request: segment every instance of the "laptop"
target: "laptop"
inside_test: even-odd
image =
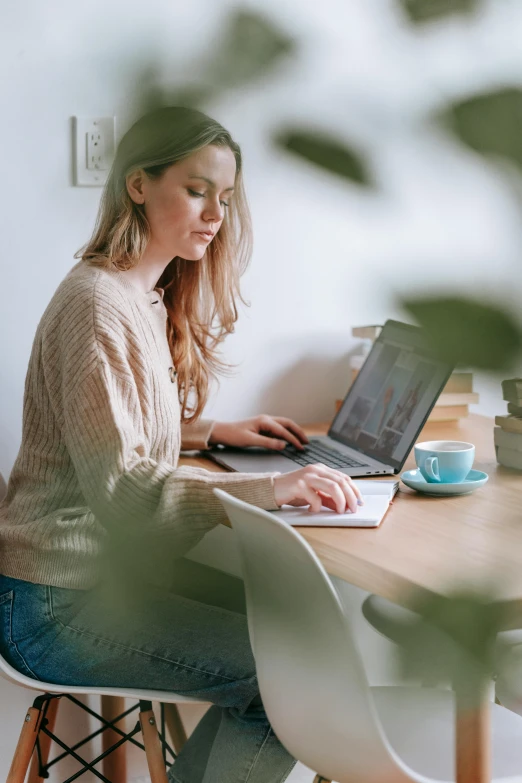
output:
[[[346,396],[326,436],[311,437],[303,452],[289,444],[282,452],[256,447],[243,449],[217,446],[205,453],[221,465],[235,471],[250,473],[277,471],[284,473],[296,470],[303,466],[320,462],[353,477],[360,477],[399,473],[411,449],[454,368],[429,353],[421,328],[388,319]]]

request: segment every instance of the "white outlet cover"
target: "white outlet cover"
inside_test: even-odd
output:
[[[105,183],[114,157],[116,145],[115,136],[115,117],[95,117],[91,118],[79,117],[74,117],[73,129],[74,147],[74,185],[81,186],[102,187]]]

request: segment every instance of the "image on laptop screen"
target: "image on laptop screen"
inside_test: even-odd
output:
[[[378,459],[390,465],[400,467],[430,411],[452,372],[452,367],[430,355],[424,344],[421,329],[388,320],[330,428],[330,433],[343,443]]]

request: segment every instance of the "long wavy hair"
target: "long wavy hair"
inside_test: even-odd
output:
[[[199,263],[176,256],[171,260],[156,284],[165,290],[164,301],[168,314],[167,337],[177,377],[182,422],[190,422],[200,418],[208,398],[211,381],[228,374],[234,365],[224,363],[218,356],[217,347],[233,329],[238,317],[236,299],[248,305],[241,295],[239,281],[250,261],[252,250],[251,219],[243,184],[241,151],[228,132],[216,121],[199,111],[182,107],[163,107],[146,114],[129,129],[120,142],[102,197],[92,238],[74,256],[99,267],[127,270],[137,265],[152,235],[143,205],[134,203],[127,191],[126,176],[142,168],[150,178],[160,178],[167,168],[209,144],[229,147],[236,158],[235,192],[220,229]]]

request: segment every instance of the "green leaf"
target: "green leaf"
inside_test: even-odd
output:
[[[417,620],[396,629],[401,665],[404,674],[410,677],[415,676],[435,682],[451,682],[472,699],[479,697],[479,685],[484,678],[490,679],[494,672],[498,674],[503,664],[503,648],[497,642],[498,633],[506,627],[506,617],[504,611],[487,593],[456,591],[446,596],[425,595],[410,607],[416,614]]]
[[[515,163],[518,167],[522,167],[522,90],[513,88],[490,92],[469,98],[450,107],[443,116],[449,123],[454,132],[462,142],[483,155],[495,155],[504,157]]]
[[[264,16],[253,11],[241,10],[231,16],[223,38],[220,42],[218,51],[209,64],[208,77],[218,88],[236,86],[252,80],[262,75],[284,57],[292,53],[295,47],[294,39],[279,30]]]
[[[287,130],[279,133],[274,140],[276,145],[329,172],[355,183],[369,187],[373,184],[368,170],[365,163],[359,155],[339,141],[323,133],[300,130]]]
[[[514,366],[522,350],[522,332],[520,326],[507,311],[498,307],[472,299],[464,298],[435,296],[431,297],[406,300],[402,302],[403,306],[425,330],[428,345],[435,355],[452,364],[472,367],[483,370],[509,370]]]
[[[195,85],[181,87],[173,91],[169,95],[168,105],[175,105],[190,108],[202,109],[208,102],[216,97],[216,92],[213,86],[205,84],[197,84]]]
[[[401,0],[401,4],[412,22],[417,23],[422,23],[446,17],[450,15],[462,13],[472,13],[480,6],[480,0]]]

